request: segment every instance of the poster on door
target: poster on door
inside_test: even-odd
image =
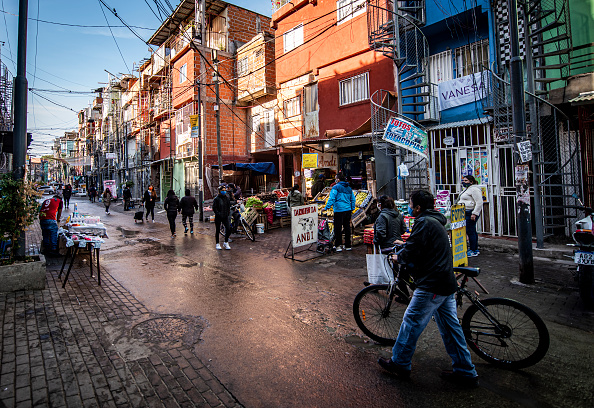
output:
[[[478,184],[488,185],[489,180],[488,169],[488,158],[487,151],[481,151],[474,151],[468,152],[466,157],[461,156],[461,167],[463,176],[470,175],[474,176]]]

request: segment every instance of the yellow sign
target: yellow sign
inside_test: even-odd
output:
[[[318,154],[316,153],[303,153],[302,158],[302,168],[317,168],[318,162]]]
[[[456,205],[451,207],[451,220],[450,224],[451,228],[452,252],[453,256],[453,264],[455,267],[460,266],[468,266],[467,251],[466,232],[465,209],[465,205]]]
[[[190,115],[189,118],[190,119],[191,135],[192,138],[198,138],[199,136],[200,116],[201,115]]]

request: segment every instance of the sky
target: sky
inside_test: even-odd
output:
[[[124,26],[113,13],[102,6],[102,2],[112,9],[145,40],[149,39],[170,12],[168,2],[175,10],[180,0],[28,0],[27,61],[27,75],[28,87],[33,89],[28,95],[28,132],[32,133],[33,140],[29,154],[34,157],[52,154],[53,139],[77,128],[77,112],[90,104],[94,96],[92,91],[105,85],[109,78],[106,70],[116,75],[129,74],[138,75],[134,71],[142,60],[150,56],[149,47]],[[16,76],[19,0],[0,0],[0,39],[1,61],[12,75]],[[271,0],[232,0],[227,2],[267,16],[271,16]],[[169,13],[159,13],[155,3],[162,4]]]

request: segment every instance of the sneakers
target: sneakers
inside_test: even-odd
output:
[[[190,234],[193,234],[194,233],[193,230],[190,230]]]
[[[348,251],[351,251],[352,249],[352,247],[347,247],[349,248],[345,248],[347,252]]]
[[[388,359],[380,358],[378,360],[378,364],[387,371],[396,375],[400,378],[407,381],[410,377],[410,372],[412,371],[406,369],[399,365],[393,362],[391,358]]]
[[[216,245],[216,249],[218,250],[222,250],[222,248],[220,244],[218,242]]]
[[[450,382],[459,386],[467,388],[475,388],[479,386],[478,376],[474,377],[460,374],[451,370],[445,370],[441,372],[440,377],[446,381]]]
[[[153,218],[152,223],[155,223],[154,219]]]
[[[228,242],[224,242],[223,247],[225,248],[223,249],[229,250],[231,249]]]
[[[188,228],[185,228],[184,233],[185,234],[189,233],[188,232]]]
[[[336,252],[342,252],[343,250],[343,246],[341,245],[337,246],[339,247],[335,247]]]
[[[467,257],[475,257],[479,255],[480,253],[480,251],[476,250],[477,251],[468,250],[467,253]]]

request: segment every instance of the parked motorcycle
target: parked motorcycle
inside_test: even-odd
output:
[[[585,207],[580,199],[575,194],[574,196],[580,204],[581,208],[585,213],[586,217],[576,222],[576,230],[573,234],[573,239],[576,244],[572,246],[579,247],[574,252],[574,261],[577,265],[577,271],[574,277],[578,283],[580,296],[587,309],[594,309],[594,234],[592,229],[593,223],[593,209],[589,207]]]

